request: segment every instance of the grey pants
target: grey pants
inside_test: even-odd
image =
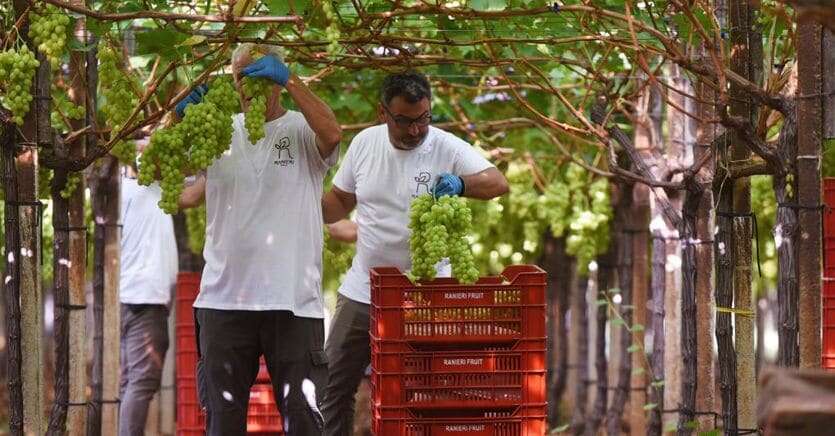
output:
[[[325,421],[325,436],[351,436],[353,432],[353,422],[355,403],[355,395],[366,368],[370,362],[369,305],[353,301],[339,293],[335,312],[331,325],[326,350],[329,362],[329,380],[325,396],[323,410]]]
[[[168,308],[163,305],[134,305],[122,304],[121,309],[120,355],[121,376],[120,385],[119,436],[143,436],[150,402],[160,387],[164,360],[169,345],[168,330]]]
[[[322,319],[297,317],[288,311],[247,311],[196,309],[196,327],[199,355],[197,372],[200,401],[206,411],[206,436],[233,436],[246,434],[247,414],[250,390],[259,371],[259,356],[264,355],[278,408],[283,418],[285,434],[292,436],[305,436],[322,435],[323,421],[320,405],[327,379],[327,359],[323,350],[324,328]]]

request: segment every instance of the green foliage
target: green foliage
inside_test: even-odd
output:
[[[184,212],[188,236],[188,245],[191,252],[198,255],[202,255],[203,250],[205,243],[206,215],[206,208],[204,204],[198,207],[187,209]]]

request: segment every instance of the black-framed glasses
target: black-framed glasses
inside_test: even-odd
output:
[[[411,127],[413,123],[414,124],[420,127],[424,127],[430,124],[432,117],[430,111],[427,111],[417,118],[410,118],[405,116],[399,115],[395,115],[391,112],[387,106],[383,104],[382,106],[391,119],[393,120],[398,127],[406,129]]]

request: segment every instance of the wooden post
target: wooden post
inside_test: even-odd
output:
[[[102,435],[118,434],[120,361],[120,313],[119,290],[121,225],[119,219],[119,200],[120,188],[119,165],[115,157],[108,156],[102,159],[110,161],[102,186],[105,190],[106,200],[104,223],[104,259],[105,263],[104,278],[104,339],[103,348],[104,354],[103,373]]]
[[[750,181],[748,177],[736,179],[733,184],[732,201],[735,263],[733,269],[734,309],[744,312],[734,315],[737,382],[738,424],[741,429],[757,429],[755,412],[756,396],[754,333],[756,310],[752,297],[751,276],[751,251],[752,219],[745,215],[751,213],[750,196]],[[756,84],[762,83],[762,34],[757,30],[757,14],[760,8],[760,0],[732,0],[729,4],[731,51],[731,69]],[[756,122],[757,106],[751,102],[750,96],[737,86],[732,84],[730,90],[731,99],[730,114]],[[730,155],[732,161],[744,161],[750,159],[751,153],[743,138],[734,135]]]
[[[648,315],[647,304],[649,296],[649,248],[650,196],[648,187],[644,185],[635,185],[632,190],[630,218],[628,226],[632,236],[633,257],[632,284],[633,325],[641,325],[645,329],[632,329],[632,344],[639,344],[642,351],[631,353],[632,378],[630,385],[628,418],[632,434],[646,434],[648,425],[647,412],[643,407],[650,402],[646,388],[649,380],[650,368],[646,368],[647,361],[643,349],[645,338],[645,330],[648,326]],[[638,121],[635,127],[634,140],[635,148],[647,162],[652,162],[652,148],[658,133],[657,124],[661,116],[662,104],[653,88],[648,88],[643,93],[636,108]]]
[[[824,121],[823,117],[824,31],[822,25],[807,18],[798,23],[797,53],[798,57],[797,142],[797,177],[798,229],[796,241],[798,274],[799,309],[799,366],[807,368],[819,367],[821,363],[821,240],[822,212],[818,207],[821,202],[821,162]]]

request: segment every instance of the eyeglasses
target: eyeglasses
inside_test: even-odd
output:
[[[427,111],[417,118],[414,119],[400,115],[394,115],[389,109],[386,105],[382,105],[382,106],[388,115],[395,123],[398,127],[406,129],[411,127],[413,123],[414,124],[420,127],[424,127],[430,124],[431,120],[431,112]]]

